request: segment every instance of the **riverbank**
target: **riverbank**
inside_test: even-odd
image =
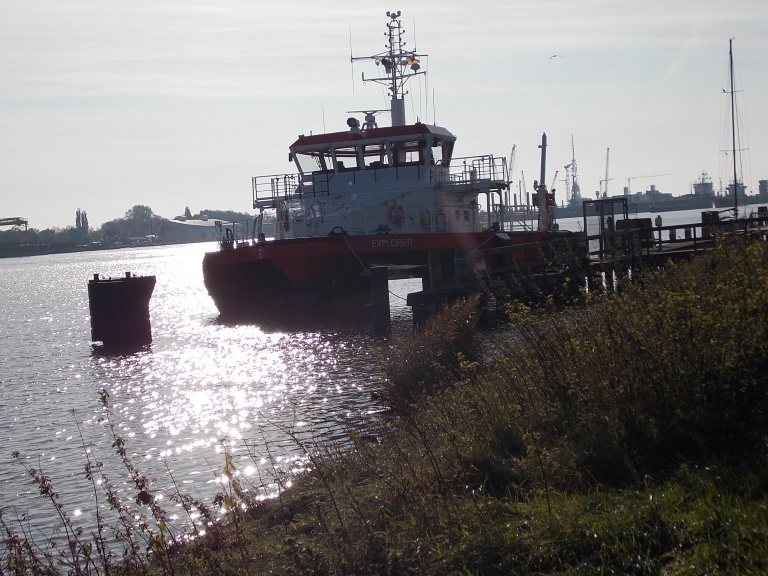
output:
[[[469,330],[474,308],[456,308],[412,343],[396,350],[389,360],[384,394],[399,417],[392,431],[374,443],[359,437],[354,454],[341,456],[328,452],[315,460],[315,469],[280,501],[263,504],[249,528],[261,536],[248,553],[261,561],[254,573],[572,574],[577,573],[653,574],[764,573],[768,562],[768,464],[766,457],[768,390],[765,371],[768,327],[768,247],[759,241],[720,247],[716,252],[660,273],[644,272],[642,285],[625,286],[620,296],[599,296],[567,313],[509,308],[512,333],[497,339],[481,355]]]
[[[241,469],[225,454],[219,463],[220,495],[214,503],[225,511],[226,524],[213,521],[217,514],[186,497],[178,506],[156,499],[150,484],[137,472],[118,506],[131,520],[137,510],[146,527],[123,544],[130,553],[121,573],[229,574],[558,574],[591,573],[641,574],[764,573],[768,560],[767,366],[768,350],[768,246],[759,240],[724,246],[687,264],[643,273],[642,283],[623,287],[618,294],[581,296],[566,312],[505,306],[510,329],[483,335],[474,328],[475,312],[471,303],[452,308],[412,340],[395,343],[383,359],[387,376],[380,394],[392,410],[379,431],[353,434],[354,449],[311,445],[294,436],[307,451],[311,467],[276,498],[254,502]],[[184,513],[210,519],[191,541],[184,538],[169,519]],[[34,564],[22,545],[6,550],[6,559]],[[95,563],[98,540],[83,536],[79,550],[88,550]],[[148,546],[155,554],[151,567],[140,556]],[[130,443],[115,435],[117,450]]]
[[[162,246],[211,242],[211,240],[198,240],[191,242],[172,242],[143,239],[139,238],[130,240],[123,243],[119,242],[106,244],[99,242],[87,244],[63,243],[39,244],[27,244],[21,243],[0,245],[0,258],[15,258],[56,254],[63,254],[111,250],[118,250],[126,248],[143,248],[151,246]]]

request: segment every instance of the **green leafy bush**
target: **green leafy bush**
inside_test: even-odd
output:
[[[461,376],[463,369],[479,360],[481,353],[481,334],[478,328],[478,297],[472,297],[454,303],[427,321],[415,337],[404,343],[392,347],[384,365],[385,379],[383,394],[393,409],[406,412],[423,395],[428,395],[451,385]]]

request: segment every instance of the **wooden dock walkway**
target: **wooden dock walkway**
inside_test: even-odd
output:
[[[672,261],[689,260],[715,247],[718,241],[743,237],[757,237],[765,240],[768,236],[768,211],[745,218],[709,219],[703,216],[702,221],[670,226],[653,226],[650,218],[616,220],[616,226],[601,226],[598,235],[582,232],[562,232],[553,234],[538,242],[474,250],[469,254],[466,263],[475,281],[467,284],[467,271],[456,272],[457,282],[408,295],[408,302],[412,307],[416,325],[447,303],[474,292],[493,293],[531,303],[541,302],[546,299],[564,303],[578,299],[584,290],[603,289],[618,289],[624,276],[638,274],[641,269],[657,269]]]

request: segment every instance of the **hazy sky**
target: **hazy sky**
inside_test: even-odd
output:
[[[728,40],[733,37],[744,171],[747,188],[756,192],[759,179],[768,179],[768,3],[763,0],[653,0],[423,1],[410,7],[362,0],[325,3],[303,0],[267,4],[250,0],[130,0],[0,0],[0,217],[23,216],[38,229],[74,225],[77,208],[87,211],[92,227],[121,216],[135,204],[146,204],[164,218],[208,208],[251,211],[251,176],[290,172],[287,149],[297,135],[345,129],[349,110],[386,107],[380,85],[361,83],[361,72],[375,72],[362,63],[350,64],[350,44],[355,57],[384,51],[386,10],[401,10],[410,46],[427,55],[427,81],[412,83],[407,100],[408,118],[434,122],[458,135],[456,154],[506,156],[516,145],[515,180],[524,172],[529,192],[539,170],[539,145],[542,132],[548,133],[548,181],[570,161],[573,134],[582,194],[593,197],[606,173],[606,154],[610,148],[608,193],[619,194],[630,176],[633,193],[654,184],[663,191],[683,195],[705,169],[718,187],[729,179],[728,98]]]

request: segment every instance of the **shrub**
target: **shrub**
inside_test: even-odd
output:
[[[392,408],[399,411],[407,411],[422,396],[449,386],[459,378],[464,368],[481,359],[481,335],[478,329],[477,297],[458,301],[431,318],[410,341],[392,347],[384,366],[385,376],[383,395]]]
[[[654,471],[685,458],[755,450],[768,432],[768,390],[765,367],[768,362],[768,246],[763,242],[745,241],[717,247],[713,252],[683,265],[673,265],[662,271],[644,274],[643,280],[619,294],[574,312],[527,318],[515,328],[517,336],[488,375],[495,385],[508,387],[515,396],[522,427],[569,453],[574,467],[601,481],[623,481],[640,471]]]

